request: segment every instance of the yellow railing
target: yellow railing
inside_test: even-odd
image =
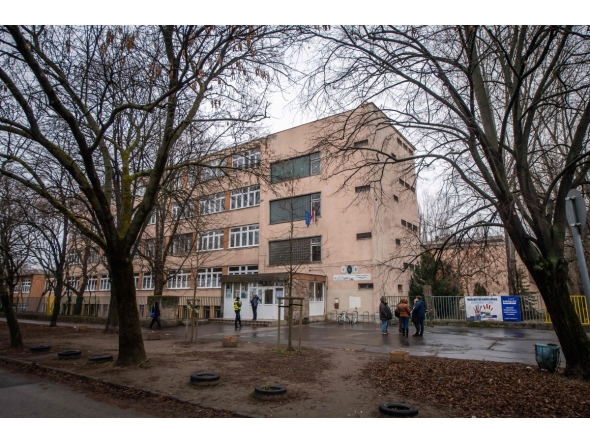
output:
[[[571,295],[570,298],[574,306],[575,310],[579,317],[583,325],[590,325],[590,319],[588,307],[585,295]],[[552,323],[548,312],[545,309],[545,323]]]

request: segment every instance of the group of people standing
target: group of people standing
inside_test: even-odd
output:
[[[382,323],[382,335],[389,335],[388,328],[389,322],[394,316],[399,318],[399,333],[405,337],[409,337],[409,321],[411,317],[416,329],[416,333],[412,336],[423,336],[424,326],[424,321],[426,313],[424,302],[422,300],[421,296],[416,296],[413,307],[411,310],[407,298],[402,298],[400,302],[397,306],[394,313],[392,313],[385,296],[382,296],[379,309],[380,319]]]
[[[235,328],[241,328],[242,325],[241,320],[241,311],[242,303],[238,294],[234,300],[235,322]],[[257,321],[257,309],[259,302],[259,297],[255,294],[250,301],[250,304],[252,308],[253,316],[253,321]]]

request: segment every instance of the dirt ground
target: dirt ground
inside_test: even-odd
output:
[[[389,363],[387,355],[342,349],[305,348],[295,353],[277,352],[271,344],[240,342],[238,348],[223,348],[220,340],[200,340],[194,344],[186,343],[178,336],[162,334],[161,340],[145,340],[145,346],[149,361],[140,367],[128,368],[115,367],[113,363],[94,364],[86,360],[92,356],[117,353],[117,336],[103,334],[99,328],[82,332],[70,327],[51,328],[34,324],[20,324],[26,347],[21,350],[9,350],[8,328],[0,329],[0,355],[89,376],[154,392],[197,404],[223,410],[205,410],[173,402],[164,397],[147,397],[141,391],[115,389],[81,381],[49,371],[13,366],[13,370],[32,372],[49,379],[57,379],[96,399],[161,417],[204,417],[231,416],[231,411],[268,417],[378,417],[378,405],[385,402],[404,402],[419,408],[419,417],[516,417],[590,416],[590,382],[570,381],[557,374],[552,375],[523,364],[507,364],[435,358],[411,357],[409,362],[401,364]],[[254,388],[268,382],[287,386],[287,397],[271,402],[257,401],[252,395]],[[221,378],[219,385],[211,387],[194,387],[190,385],[190,375],[202,371],[217,373]],[[57,351],[79,349],[83,356],[76,360],[57,360]],[[40,344],[51,344],[51,352],[33,354],[28,347]],[[11,365],[1,364],[5,369]]]

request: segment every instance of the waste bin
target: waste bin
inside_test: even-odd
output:
[[[560,349],[558,345],[554,344],[535,344],[536,361],[540,369],[544,369],[552,373],[556,371],[559,367],[560,363]]]

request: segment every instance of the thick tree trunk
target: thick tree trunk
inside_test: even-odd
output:
[[[22,336],[15,313],[14,312],[11,300],[8,293],[7,287],[4,282],[0,282],[0,301],[4,310],[6,318],[10,333],[10,348],[19,348],[23,347],[23,343]]]
[[[112,286],[116,289],[115,294],[119,319],[119,355],[115,364],[122,366],[139,365],[145,362],[147,358],[144,347],[136,300],[133,265],[130,255],[118,254],[114,254],[109,258],[110,268],[113,272],[111,278],[112,282]]]
[[[50,323],[50,327],[55,327],[57,324],[57,320],[59,313],[61,304],[61,300],[63,291],[63,280],[56,276],[56,285],[54,291],[54,298],[53,311],[51,317]]]
[[[566,361],[566,376],[580,377],[590,380],[590,340],[584,329],[571,301],[567,287],[567,264],[564,258],[554,262],[545,261],[534,264],[527,264],[543,298]]]
[[[508,283],[509,291],[509,295],[517,295],[519,294],[517,282],[517,265],[515,253],[515,249],[509,236],[507,231],[505,229],[505,243],[507,258]]]
[[[78,316],[82,314],[83,297],[83,293],[79,294],[77,294],[76,297],[74,308],[74,315]]]
[[[119,320],[117,304],[117,299],[115,295],[115,287],[113,284],[111,287],[111,295],[105,327],[102,333],[118,333],[119,329]]]

